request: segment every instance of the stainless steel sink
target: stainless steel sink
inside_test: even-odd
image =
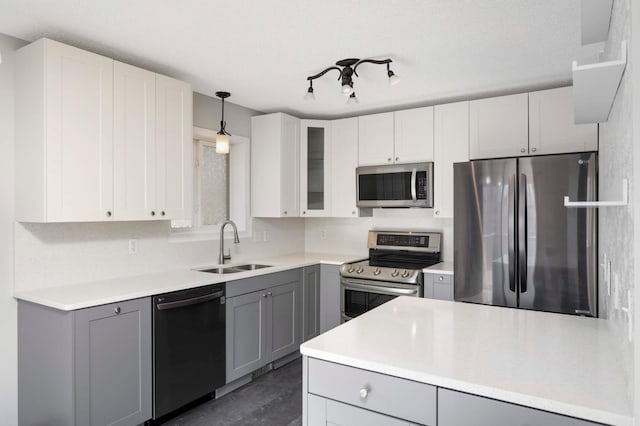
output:
[[[217,267],[219,268],[214,268],[202,270],[199,271],[204,272],[220,274],[226,274],[244,272],[244,270],[232,268],[233,267]]]
[[[233,266],[234,269],[237,269],[245,271],[254,270],[270,267],[273,265],[253,264],[243,264],[245,265],[241,265]]]
[[[200,270],[202,272],[214,273],[219,274],[228,274],[244,272],[254,270],[270,267],[272,265],[252,264],[244,264],[242,265],[219,267]]]

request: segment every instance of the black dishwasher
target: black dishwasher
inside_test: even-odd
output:
[[[226,317],[225,292],[225,283],[158,295],[153,298],[153,418],[157,419],[199,398],[207,395],[225,384],[225,321]]]

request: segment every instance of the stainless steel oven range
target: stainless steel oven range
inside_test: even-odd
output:
[[[357,262],[344,264],[340,266],[341,321],[345,322],[400,295],[423,297],[423,278],[422,269],[440,262],[441,246],[441,232],[405,231],[391,231],[371,230],[368,234],[369,259]]]

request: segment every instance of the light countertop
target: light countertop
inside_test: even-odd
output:
[[[625,386],[625,376],[614,337],[606,320],[497,307],[408,297],[399,297],[301,345],[303,355],[447,388],[593,421],[617,425],[633,424],[630,399]]]
[[[365,258],[366,255],[356,255],[317,253],[299,253],[290,255],[253,259],[249,262],[236,262],[224,265],[231,266],[246,263],[259,263],[273,266],[268,268],[231,274],[218,274],[202,272],[193,269],[201,269],[218,266],[212,264],[196,266],[192,269],[185,268],[149,274],[104,280],[87,282],[63,286],[18,292],[14,293],[15,298],[61,310],[67,311],[79,309],[143,297],[212,284],[232,281],[317,264],[327,264],[336,265]]]
[[[454,275],[454,267],[453,262],[444,261],[424,269],[423,270],[424,273],[431,273],[447,275]]]

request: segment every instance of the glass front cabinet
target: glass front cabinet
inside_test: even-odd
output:
[[[300,179],[300,217],[322,217],[331,215],[331,208],[330,204],[331,196],[330,191],[331,185],[330,176],[331,168],[329,163],[331,156],[331,122],[320,120],[301,120]]]

